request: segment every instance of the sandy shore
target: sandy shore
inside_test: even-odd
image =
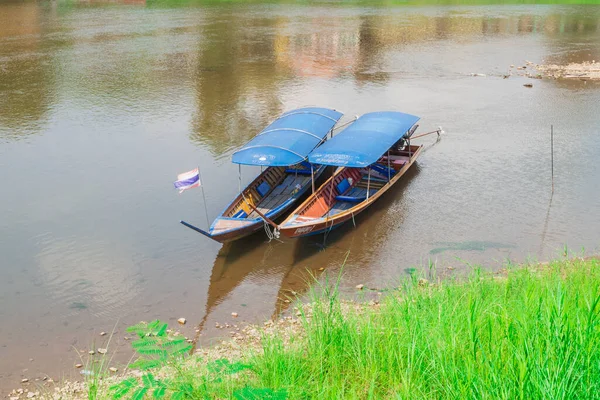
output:
[[[216,328],[222,330],[221,340],[212,346],[196,348],[192,356],[186,360],[184,367],[197,368],[199,363],[206,364],[222,358],[244,361],[249,349],[255,352],[260,352],[262,348],[261,342],[264,337],[276,335],[282,338],[286,344],[292,335],[302,336],[304,318],[311,320],[313,303],[305,303],[292,308],[285,315],[275,320],[271,319],[266,321],[261,325],[246,324],[235,325],[227,323],[216,323]],[[11,400],[42,399],[49,400],[88,400],[88,381],[94,381],[83,376],[87,371],[87,366],[83,365],[80,370],[84,372],[81,381],[69,381],[55,382],[51,379],[23,382],[20,388],[12,390],[7,397]],[[90,359],[100,361],[103,357],[106,364],[102,368],[103,372],[97,381],[99,392],[107,393],[109,387],[130,376],[141,377],[142,371],[129,369],[125,366],[112,366],[111,361],[111,352],[109,348],[106,354],[96,354]],[[344,313],[352,312],[361,314],[366,308],[379,308],[379,301],[357,302],[348,300],[341,302]],[[169,375],[172,371],[165,367],[155,373],[157,377]],[[172,331],[175,336],[182,335],[177,331]]]
[[[567,65],[557,65],[553,64],[536,66],[536,69],[545,77],[559,79],[559,78],[572,79],[579,79],[600,80],[600,62],[596,62],[593,60],[592,62],[576,63],[571,63]]]

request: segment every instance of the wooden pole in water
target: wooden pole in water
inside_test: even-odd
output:
[[[554,180],[553,155],[553,125],[551,125],[551,175],[552,189],[552,193],[554,190]]]

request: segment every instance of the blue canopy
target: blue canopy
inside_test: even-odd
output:
[[[327,134],[344,114],[335,110],[324,108],[308,107],[294,110],[284,113],[244,146],[233,154],[232,161],[238,164],[270,166],[287,166],[296,164],[305,160],[310,152],[323,141]]]
[[[352,167],[366,167],[377,161],[391,146],[408,133],[408,132],[420,118],[412,115],[398,112],[374,112],[365,114],[355,122],[312,152],[309,156],[309,163],[337,166]]]

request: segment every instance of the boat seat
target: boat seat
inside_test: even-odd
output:
[[[375,182],[386,183],[389,181],[386,179],[379,178],[372,176],[370,178],[371,183]],[[363,175],[362,178],[362,180],[366,182],[369,178],[368,175]]]
[[[256,189],[259,194],[263,197],[268,193],[271,188],[271,187],[266,181],[262,183],[256,188]]]
[[[300,175],[311,175],[311,165],[308,161],[303,161],[299,163],[294,165],[297,168],[288,168],[283,172],[288,173],[296,173]]]
[[[336,200],[344,202],[359,203],[365,200],[366,200],[366,196],[357,196],[359,197],[349,196],[339,195],[335,197]]]
[[[347,178],[344,178],[338,185],[337,183],[337,188],[340,195],[341,195],[347,191],[351,186],[351,185]]]
[[[370,167],[377,172],[387,177],[389,172],[389,176],[393,176],[395,175],[397,171],[395,169],[375,163],[370,166]]]
[[[310,169],[306,170],[307,169],[301,169],[289,168],[284,171],[284,172],[290,174],[295,174],[297,173],[299,175],[311,175],[311,171]]]
[[[240,210],[231,217],[233,218],[244,218],[248,216],[244,210]]]
[[[357,187],[356,186],[345,195],[339,195],[334,198],[340,202],[355,203],[359,203],[366,200],[366,193],[367,193],[366,189],[361,188]],[[370,195],[372,195],[377,191],[372,189],[370,191]]]

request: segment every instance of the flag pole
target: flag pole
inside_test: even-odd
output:
[[[210,228],[210,222],[209,220],[207,208],[205,194],[204,190],[204,186],[202,180],[200,169],[199,165],[198,167],[198,171],[199,175],[200,186],[202,190],[203,202],[204,202],[205,214],[207,222],[207,228]]]

